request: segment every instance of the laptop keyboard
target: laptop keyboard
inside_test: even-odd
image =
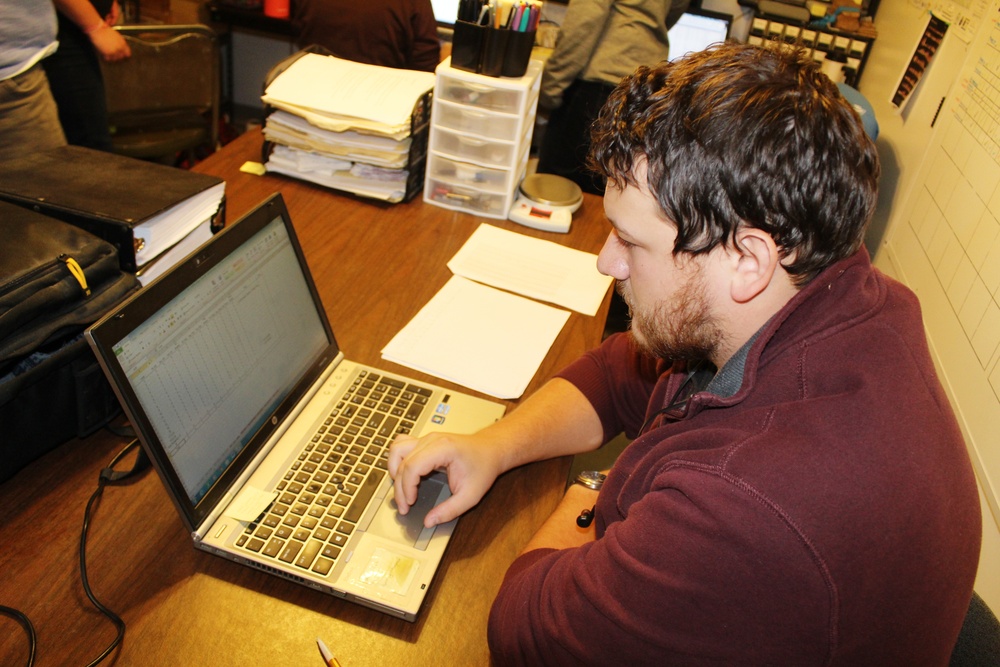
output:
[[[323,575],[328,575],[387,472],[388,447],[397,433],[409,433],[426,406],[432,393],[430,389],[392,377],[362,370],[277,486],[278,498],[245,531],[237,540],[238,547]]]

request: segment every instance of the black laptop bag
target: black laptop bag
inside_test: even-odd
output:
[[[33,460],[74,436],[84,437],[104,425],[119,412],[119,405],[82,332],[140,286],[135,276],[120,270],[117,252],[112,245],[79,228],[16,205],[0,201],[0,393],[0,481],[4,481]]]

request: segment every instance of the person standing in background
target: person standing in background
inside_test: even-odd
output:
[[[543,73],[538,104],[541,115],[547,115],[548,121],[540,142],[536,172],[558,175],[572,180],[585,192],[603,196],[605,188],[604,179],[588,170],[587,159],[590,147],[590,128],[616,85],[640,65],[653,65],[667,59],[669,50],[668,32],[689,6],[689,0],[570,0],[553,53],[547,61]],[[628,310],[618,293],[613,292],[605,332],[625,331],[630,317]]]
[[[668,57],[668,31],[688,7],[689,0],[570,0],[553,53],[546,63],[541,84],[539,109],[550,116],[539,149],[538,172],[556,174],[573,180],[586,192],[603,196],[604,184],[602,179],[590,173],[585,164],[590,144],[590,127],[615,86],[640,65],[654,65]]]
[[[98,58],[111,62],[128,58],[131,54],[128,44],[113,27],[120,19],[120,7],[117,0],[53,0],[58,12],[58,32],[59,48],[54,55],[43,62],[59,112],[59,116],[68,143],[106,151],[113,150],[107,113],[104,82]]]
[[[433,71],[440,62],[440,41],[430,0],[369,0],[363,3],[350,0],[300,0],[293,4],[293,24],[297,32],[300,46],[320,45],[338,57],[358,62],[401,69]]]
[[[0,70],[0,154],[8,154],[14,151],[35,150],[65,145],[66,141],[45,73],[40,63],[57,50],[55,9],[49,1],[23,0],[0,0]]]

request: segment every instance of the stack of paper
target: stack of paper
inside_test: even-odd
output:
[[[209,228],[211,220],[218,212],[225,194],[225,182],[220,182],[135,225],[134,232],[136,251],[136,261],[140,268],[180,243],[200,227]]]
[[[275,111],[268,118],[265,130],[268,140],[304,151],[382,167],[399,169],[406,167],[411,140],[409,137],[399,140],[392,138],[366,134],[351,130],[339,131],[327,130],[309,123],[305,118],[283,111]]]
[[[569,312],[516,296],[454,275],[447,283],[382,351],[383,358],[451,381],[501,399],[516,399],[523,393],[569,316]]]
[[[382,351],[382,358],[446,379],[497,398],[512,399],[521,396],[568,319],[570,312],[533,301],[500,289],[537,298],[593,316],[597,311],[613,279],[597,272],[595,255],[482,224],[447,265],[456,274]]]
[[[285,174],[329,187],[392,202],[402,201],[406,193],[411,136],[411,116],[420,99],[434,86],[434,74],[369,65],[313,53],[305,53],[267,85],[262,102],[278,110],[268,116],[264,129],[265,138],[277,146],[266,163],[268,171]]]

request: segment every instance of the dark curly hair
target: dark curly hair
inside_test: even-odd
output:
[[[721,243],[731,243],[739,225],[749,225],[769,233],[780,249],[783,265],[800,287],[827,266],[858,251],[876,202],[879,167],[877,152],[854,109],[806,53],[793,48],[772,49],[736,44],[723,44],[672,62],[640,67],[616,87],[592,128],[591,168],[607,178],[610,186],[636,185],[634,168],[641,160],[647,163],[647,184],[668,219],[679,227],[674,252],[705,253]]]

